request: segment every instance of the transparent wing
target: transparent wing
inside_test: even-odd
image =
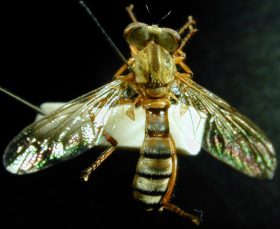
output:
[[[120,80],[115,80],[110,83],[72,101],[68,103],[56,111],[27,127],[17,136],[13,139],[7,147],[4,154],[3,161],[6,168],[9,172],[19,174],[31,173],[48,167],[58,162],[72,158],[96,145],[100,144],[105,140],[102,134],[104,128],[112,110],[111,108],[118,105],[122,99],[128,99],[126,83]]]
[[[238,170],[252,177],[267,178],[271,179],[273,177],[276,165],[276,156],[272,144],[263,132],[252,121],[245,117],[223,100],[196,83],[190,79],[186,79],[182,82],[177,82],[176,89],[180,91],[179,101],[185,105],[185,107],[192,107],[201,113],[203,113],[207,116],[202,117],[205,121],[204,133],[202,139],[202,147],[211,154],[211,155]]]

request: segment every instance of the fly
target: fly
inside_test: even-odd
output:
[[[184,62],[185,56],[183,49],[196,30],[193,18],[189,17],[187,22],[178,32],[168,28],[162,28],[156,25],[148,25],[137,21],[130,5],[127,10],[133,22],[127,26],[124,32],[124,36],[129,45],[132,57],[126,60],[97,21],[96,23],[125,64],[117,71],[113,81],[70,102],[27,127],[9,143],[5,151],[3,160],[6,169],[10,172],[16,174],[25,174],[39,171],[62,161],[68,160],[97,145],[107,145],[108,147],[89,167],[82,172],[82,177],[86,182],[92,173],[112,154],[120,144],[121,140],[114,128],[118,125],[125,130],[124,120],[133,123],[140,119],[139,112],[145,115],[144,124],[139,135],[143,135],[139,158],[133,183],[133,190],[134,198],[147,210],[168,210],[190,220],[198,226],[201,218],[184,211],[170,202],[176,181],[177,165],[176,149],[180,143],[171,131],[174,127],[170,120],[170,111],[178,108],[180,112],[179,119],[185,119],[185,114],[189,113],[194,125],[194,120],[191,112],[196,111],[199,116],[198,125],[188,129],[183,124],[179,127],[195,134],[202,125],[203,133],[200,138],[200,144],[208,153],[239,171],[252,177],[267,179],[273,179],[276,163],[276,158],[272,144],[266,136],[255,124],[224,101],[192,80],[193,73]],[[91,16],[95,18],[86,6],[81,2]],[[137,134],[128,137],[137,138]]]

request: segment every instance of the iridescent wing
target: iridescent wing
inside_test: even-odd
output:
[[[245,117],[223,100],[188,78],[184,79],[184,80],[176,82],[177,89],[180,93],[177,92],[179,101],[185,105],[185,107],[192,107],[198,111],[205,114],[205,127],[202,139],[202,147],[211,154],[211,155],[238,170],[252,177],[265,178],[271,179],[273,177],[276,166],[276,156],[272,144],[263,132],[252,121]]]
[[[27,127],[17,136],[10,142],[5,151],[3,159],[6,168],[10,173],[20,174],[31,173],[48,167],[58,162],[70,159],[91,148],[96,145],[98,145],[105,141],[102,133],[112,110],[111,108],[119,105],[122,99],[129,99],[126,83],[120,80],[116,80],[72,101],[68,103],[56,111]]]

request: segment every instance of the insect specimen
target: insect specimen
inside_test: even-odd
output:
[[[272,145],[264,133],[251,121],[245,117],[227,103],[192,80],[193,73],[184,62],[185,56],[183,49],[196,30],[193,18],[189,17],[187,22],[178,32],[168,28],[162,28],[156,25],[149,25],[138,22],[132,11],[132,7],[126,8],[133,21],[124,31],[124,36],[129,45],[132,57],[127,60],[120,54],[125,64],[116,73],[113,81],[68,103],[60,108],[24,129],[19,135],[15,137],[7,147],[4,154],[4,165],[8,171],[17,174],[23,174],[36,172],[62,161],[68,160],[97,145],[107,145],[108,147],[95,162],[82,172],[82,177],[86,182],[92,173],[115,151],[119,144],[118,134],[113,129],[125,119],[136,122],[138,118],[137,113],[142,110],[145,115],[145,123],[142,130],[143,139],[133,184],[134,198],[148,210],[168,210],[191,220],[196,224],[200,223],[200,218],[184,211],[170,202],[176,179],[177,165],[176,147],[178,142],[173,136],[170,118],[172,109],[179,108],[180,112],[180,118],[184,118],[186,113],[196,111],[199,117],[198,127],[186,130],[195,133],[199,127],[203,126],[203,134],[200,140],[202,147],[213,156],[243,173],[252,177],[272,179],[276,165],[275,153]],[[181,125],[181,129],[187,128]]]

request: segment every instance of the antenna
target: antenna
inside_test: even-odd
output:
[[[46,114],[43,110],[29,102],[23,99],[11,92],[6,89],[5,89],[1,87],[0,86],[0,91],[9,96],[22,103],[39,113],[43,115],[44,117]]]
[[[148,4],[145,4],[146,9],[149,15],[152,22],[153,24],[153,18],[150,10],[148,6]]]
[[[96,17],[93,14],[89,8],[85,3],[86,2],[82,1],[83,0],[79,1],[80,5],[86,10],[89,15],[94,21],[98,28],[105,37],[107,41],[116,52],[117,54],[124,63],[125,64],[127,65],[129,70],[131,71],[130,65],[128,63],[126,59],[122,53],[120,51],[112,40],[103,28]]]
[[[172,11],[170,10],[167,14],[160,19],[157,24],[158,24],[165,19],[165,18],[169,16]]]

